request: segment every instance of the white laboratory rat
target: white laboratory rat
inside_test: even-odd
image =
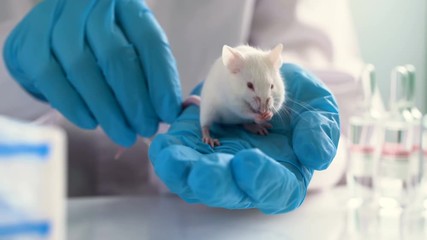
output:
[[[280,68],[282,64],[281,54],[283,47],[281,43],[273,49],[269,51],[265,51],[244,45],[233,48],[226,45],[223,47],[222,56],[215,61],[204,83],[200,98],[193,96],[186,100],[185,105],[193,103],[200,105],[200,123],[202,131],[203,142],[208,144],[213,147],[221,144],[219,140],[211,137],[209,128],[213,123],[228,124],[243,124],[244,128],[249,131],[254,133],[264,135],[268,134],[268,128],[273,127],[268,122],[273,116],[273,114],[279,111],[285,100],[285,88],[284,81],[280,73]]]

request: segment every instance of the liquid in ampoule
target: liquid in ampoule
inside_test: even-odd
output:
[[[366,200],[372,198],[373,192],[373,178],[376,152],[375,139],[377,135],[378,128],[374,119],[366,119],[354,117],[350,121],[350,141],[347,174],[347,183],[352,197]]]

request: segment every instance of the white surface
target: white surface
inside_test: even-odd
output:
[[[295,239],[299,240],[312,239],[340,239],[345,226],[345,204],[346,193],[345,189],[337,189],[332,192],[326,193],[311,194],[300,208],[291,213],[273,216],[264,215],[256,210],[229,210],[209,208],[201,205],[189,205],[175,197],[144,196],[138,197],[121,197],[82,199],[77,199],[69,201],[68,211],[69,215],[68,222],[68,240],[81,240],[152,239],[156,240],[169,239],[179,240],[184,239],[188,240],[231,239],[235,240],[268,239]]]
[[[300,208],[287,214],[269,216],[261,213],[256,210],[228,210],[211,208],[200,205],[189,205],[178,198],[168,195],[162,196],[150,195],[135,197],[120,197],[77,199],[69,201],[68,212],[68,240],[114,240],[119,239],[134,240],[231,240],[324,240],[370,239],[395,240],[427,240],[427,211],[422,211],[418,208],[410,208],[403,216],[398,209],[384,209],[380,211],[372,204],[367,204],[362,208],[357,208],[361,203],[357,201],[347,201],[347,188],[336,188],[326,192],[308,195],[306,200]]]

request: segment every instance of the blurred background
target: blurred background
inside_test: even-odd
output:
[[[350,5],[362,57],[364,61],[375,65],[379,82],[379,86],[386,102],[388,99],[389,93],[390,71],[394,66],[408,63],[412,63],[417,69],[417,104],[422,112],[426,112],[426,94],[427,87],[425,78],[427,64],[426,60],[427,54],[427,30],[427,2],[424,0],[377,0],[373,1],[367,0],[350,0]]]

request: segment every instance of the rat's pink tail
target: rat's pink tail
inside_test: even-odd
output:
[[[195,95],[192,95],[190,96],[184,101],[182,105],[183,109],[187,108],[189,105],[193,104],[199,106],[200,106],[200,104],[201,100],[199,96]]]

